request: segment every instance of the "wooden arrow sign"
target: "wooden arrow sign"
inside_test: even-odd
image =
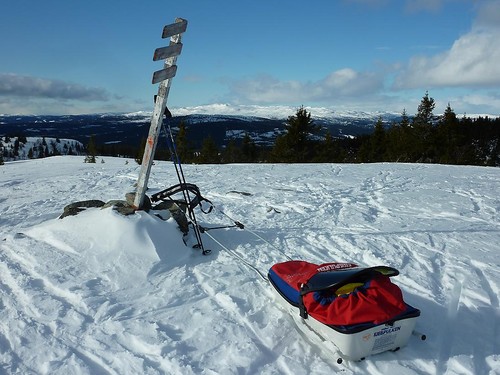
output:
[[[153,61],[163,60],[164,59],[180,55],[182,48],[182,43],[177,43],[166,46],[168,47],[157,48],[154,53]]]
[[[177,68],[177,65],[173,65],[167,68],[154,72],[153,75],[152,83],[155,84],[157,83],[173,77],[175,76]]]
[[[187,27],[187,20],[181,18],[177,18],[175,23],[167,25],[163,28],[162,38],[167,38],[177,34],[180,34],[186,31]]]

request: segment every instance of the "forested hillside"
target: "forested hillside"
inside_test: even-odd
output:
[[[335,137],[327,132],[325,136],[320,136],[322,129],[314,123],[310,112],[301,107],[294,116],[288,118],[286,132],[277,137],[273,147],[260,147],[247,135],[240,143],[230,142],[223,149],[218,149],[215,143],[210,137],[206,138],[200,150],[189,149],[189,136],[181,123],[177,139],[177,145],[182,161],[200,163],[265,162],[285,163],[313,162],[357,163],[364,162],[411,162],[500,166],[500,118],[457,116],[449,104],[441,117],[434,115],[435,100],[426,93],[417,109],[417,113],[410,117],[404,109],[400,121],[386,124],[380,118],[374,125],[374,131],[370,134],[353,137]]]

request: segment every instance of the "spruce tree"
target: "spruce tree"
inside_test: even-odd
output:
[[[215,142],[211,136],[209,136],[203,140],[202,147],[200,151],[200,154],[198,159],[200,163],[209,164],[215,164],[220,162],[219,151],[217,146]]]
[[[242,141],[241,150],[241,154],[242,162],[249,163],[257,161],[257,147],[255,143],[248,133],[245,133],[245,135]]]
[[[231,139],[226,146],[222,154],[222,162],[225,163],[236,163],[240,162],[242,158],[241,155],[241,151],[234,139]]]
[[[192,153],[189,147],[187,135],[187,130],[185,125],[182,120],[179,125],[179,130],[175,139],[176,147],[177,154],[181,162],[186,163],[191,162],[192,157]]]
[[[318,142],[316,155],[313,160],[315,162],[324,163],[335,162],[333,163],[343,162],[346,156],[345,152],[340,145],[340,141],[334,138],[328,130],[322,142]]]
[[[90,136],[88,145],[87,146],[87,155],[85,159],[85,163],[96,163],[96,155],[97,153],[94,138],[93,134],[92,136]]]
[[[439,120],[435,138],[436,148],[439,148],[439,162],[444,163],[455,164],[459,163],[460,155],[459,157],[460,151],[459,150],[461,142],[461,137],[459,129],[459,122],[454,112],[449,103],[448,104],[443,115]]]
[[[431,125],[434,118],[433,112],[435,107],[435,102],[433,98],[429,97],[428,91],[427,90],[419,105],[417,110],[417,114],[415,115],[414,122],[415,125]]]
[[[414,140],[411,158],[413,162],[431,162],[435,161],[436,155],[436,151],[431,138],[433,131],[433,124],[434,116],[433,111],[435,107],[435,103],[434,99],[430,97],[427,90],[419,105],[415,116],[413,120],[413,132]]]
[[[141,165],[146,145],[146,139],[147,138],[143,137],[139,148],[136,154],[135,160],[137,164]]]
[[[371,138],[371,161],[378,162],[385,161],[387,151],[386,134],[382,120],[380,116],[375,126],[374,132]]]
[[[274,161],[282,162],[297,163],[307,162],[312,160],[314,156],[314,149],[312,143],[311,136],[319,131],[311,118],[311,114],[303,106],[299,108],[294,116],[290,116],[287,121],[287,130],[285,134],[277,138],[275,145],[272,151],[272,157]]]

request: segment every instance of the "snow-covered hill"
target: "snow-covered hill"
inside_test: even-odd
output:
[[[89,209],[75,216],[58,219],[67,203],[89,199],[123,199],[137,180],[139,165],[125,159],[105,158],[105,163],[84,164],[80,157],[61,156],[42,159],[8,162],[0,168],[0,374],[231,374],[500,374],[500,257],[500,169],[412,164],[188,165],[183,168],[188,182],[197,183],[205,197],[211,199],[218,210],[208,215],[197,215],[204,227],[232,224],[221,212],[245,224],[245,230],[231,229],[208,231],[218,243],[204,234],[204,244],[213,251],[208,257],[184,245],[174,220],[165,221],[143,211],[124,218],[111,209]],[[257,274],[290,257],[314,262],[345,261],[366,265],[391,265],[402,272],[394,281],[402,288],[406,301],[423,311],[416,328],[429,336],[426,342],[414,337],[398,352],[388,352],[353,363],[336,364],[329,347],[299,332],[292,316],[280,307],[268,284]],[[151,174],[148,195],[177,182],[172,163],[156,162]]]
[[[171,108],[172,116],[203,116],[203,115],[212,117],[217,116],[232,116],[244,119],[251,118],[286,120],[288,117],[296,114],[298,107],[288,106],[270,106],[248,105],[238,105],[221,103],[207,105],[186,107],[175,107]],[[376,111],[374,112],[337,110],[329,107],[317,107],[303,106],[310,113],[313,119],[327,122],[350,121],[360,121],[367,120],[376,122],[379,117],[386,119],[398,118],[402,113],[384,112]],[[151,112],[139,112],[129,113],[128,116],[151,116]]]
[[[64,139],[45,137],[0,137],[0,151],[2,154],[4,161],[31,159],[39,158],[57,155],[83,155],[85,151],[85,148],[81,142],[71,139]]]

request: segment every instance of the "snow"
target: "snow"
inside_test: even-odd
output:
[[[87,199],[124,199],[125,193],[133,191],[140,167],[132,160],[105,158],[94,164],[85,164],[81,156],[60,156],[42,159],[8,162],[0,168],[0,373],[10,374],[329,374],[500,374],[500,312],[499,299],[500,273],[500,168],[412,164],[184,165],[187,182],[196,183],[217,208],[210,215],[198,214],[199,221],[206,227],[232,223],[227,216],[245,223],[245,231],[235,228],[210,231],[203,235],[205,247],[213,251],[208,257],[183,244],[181,234],[172,218],[164,221],[146,211],[125,217],[110,209],[89,209],[75,216],[58,219],[66,204]],[[281,305],[262,276],[273,264],[292,258],[318,263],[333,261],[393,266],[402,272],[394,280],[402,289],[407,302],[422,310],[416,329],[429,337],[424,342],[412,335],[408,345],[397,352],[382,353],[358,362],[337,364],[328,344],[322,345],[299,330],[293,317]],[[148,196],[177,182],[173,164],[155,161],[149,182]]]
[[[173,115],[178,116],[198,115],[201,116],[226,116],[240,117],[245,120],[252,119],[260,119],[264,118],[271,119],[286,119],[290,116],[295,115],[299,107],[295,106],[270,106],[248,105],[221,103],[212,104],[188,107],[174,107],[170,108]],[[315,107],[305,106],[304,108],[310,113],[313,118],[328,120],[363,119],[377,120],[380,116],[385,117],[400,117],[402,113],[376,111],[370,112],[351,110],[340,110],[329,107]],[[143,111],[124,114],[128,117],[150,117],[153,112]]]
[[[221,103],[211,104],[187,107],[175,107],[169,108],[174,116],[203,115],[215,116],[219,115],[226,116],[236,116],[256,118],[281,119],[285,119],[296,114],[298,106],[290,106],[278,105],[272,106],[252,105]],[[390,120],[401,117],[401,111],[367,111],[343,109],[329,107],[305,106],[304,108],[311,113],[312,118],[321,120],[334,121],[365,119],[376,121],[381,117]],[[153,113],[149,111],[138,111],[126,114],[129,117],[150,117]],[[496,119],[499,114],[471,114],[467,113],[466,117],[470,118],[485,117]]]

